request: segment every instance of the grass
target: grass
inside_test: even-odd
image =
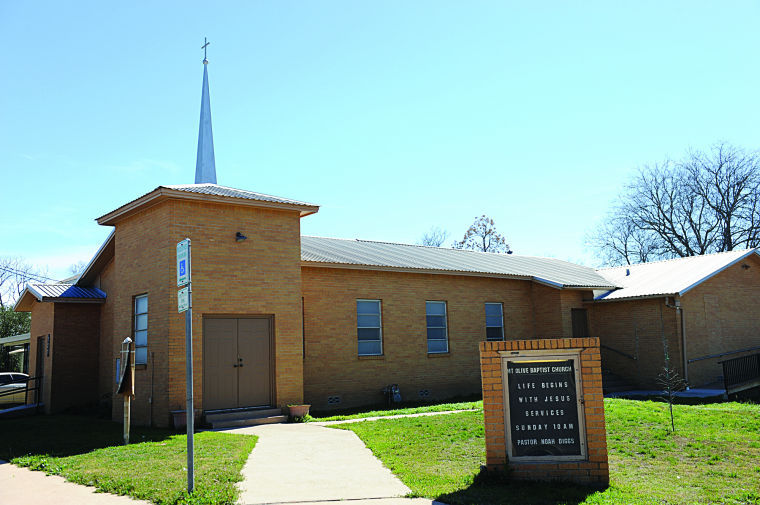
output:
[[[412,495],[438,499],[451,505],[484,504],[692,504],[701,503],[760,504],[760,406],[734,403],[695,406],[675,405],[676,434],[668,432],[669,422],[666,403],[605,400],[611,482],[610,487],[603,491],[561,483],[539,484],[499,481],[479,476],[480,465],[485,463],[482,411],[437,416],[374,421],[335,426],[354,431],[383,462],[412,489]]]
[[[72,482],[93,486],[102,491],[150,501],[162,505],[190,504],[205,505],[234,504],[238,494],[236,483],[241,480],[240,471],[256,441],[256,437],[209,432],[195,434],[195,465],[196,489],[191,497],[186,493],[186,437],[167,430],[134,428],[131,434],[132,443],[127,446],[122,445],[122,428],[120,424],[86,417],[68,416],[40,416],[32,418],[0,421],[0,458],[9,460],[14,464],[61,476]]]
[[[381,417],[408,414],[413,414],[429,412],[437,412],[459,410],[483,410],[482,401],[466,401],[462,402],[448,403],[430,405],[412,406],[400,408],[386,409],[381,409],[369,411],[361,411],[350,413],[331,415],[321,415],[309,416],[309,421],[316,421],[320,422],[359,419],[371,417]]]

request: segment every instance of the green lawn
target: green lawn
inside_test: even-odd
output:
[[[209,432],[195,434],[195,457],[196,491],[190,498],[186,492],[186,436],[165,430],[137,428],[132,430],[131,439],[133,443],[127,446],[122,445],[121,424],[86,417],[66,416],[40,416],[31,418],[0,421],[0,459],[10,460],[14,464],[62,476],[72,482],[94,486],[102,491],[130,496],[163,505],[186,504],[234,504],[238,494],[235,484],[241,479],[240,471],[256,442],[256,437]]]
[[[405,408],[384,409],[368,411],[362,411],[338,415],[323,415],[317,414],[309,417],[309,421],[313,422],[332,421],[359,419],[371,417],[381,417],[405,414],[412,414],[430,412],[437,412],[459,410],[482,410],[482,401],[463,401],[465,402],[447,403],[430,405],[403,407]]]
[[[625,400],[605,400],[611,484],[606,491],[596,492],[583,487],[564,484],[539,484],[502,482],[477,477],[480,467],[485,461],[482,411],[436,416],[373,421],[335,426],[354,431],[383,462],[412,489],[414,495],[435,498],[452,505],[484,503],[503,504],[690,504],[703,503],[760,504],[760,406],[734,403],[693,406],[675,405],[676,434],[669,433],[666,404]]]

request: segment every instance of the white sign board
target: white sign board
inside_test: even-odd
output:
[[[190,242],[189,239],[181,240],[177,245],[177,259],[176,263],[177,271],[177,286],[180,287],[190,283],[190,269],[189,246]]]
[[[187,311],[189,308],[189,287],[187,286],[178,291],[178,312],[181,313]]]

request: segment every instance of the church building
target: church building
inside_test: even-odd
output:
[[[171,412],[185,409],[185,320],[178,308],[175,262],[177,242],[189,237],[192,245],[194,391],[196,407],[202,414],[277,408],[309,402],[314,410],[329,410],[381,403],[385,386],[397,383],[404,401],[428,400],[480,393],[478,343],[487,340],[580,337],[591,334],[585,304],[594,299],[594,290],[612,290],[616,285],[592,269],[560,260],[378,242],[300,236],[301,218],[317,219],[318,205],[216,184],[207,69],[205,58],[195,184],[162,185],[97,218],[98,224],[112,228],[111,234],[73,284],[29,285],[14,310],[32,312],[29,374],[42,378],[41,399],[46,412],[58,412],[85,405],[109,406],[114,420],[121,418],[122,403],[114,393],[121,342],[128,336],[134,341],[136,369],[132,420],[141,425],[170,426]]]

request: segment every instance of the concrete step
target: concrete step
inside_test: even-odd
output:
[[[248,409],[229,409],[210,411],[205,412],[205,419],[207,423],[211,423],[241,419],[262,418],[281,415],[283,414],[282,409],[276,408],[252,408]]]
[[[272,415],[274,416],[231,419],[212,422],[210,424],[213,429],[227,428],[253,426],[267,424],[284,423],[288,421],[288,416],[284,415]]]

